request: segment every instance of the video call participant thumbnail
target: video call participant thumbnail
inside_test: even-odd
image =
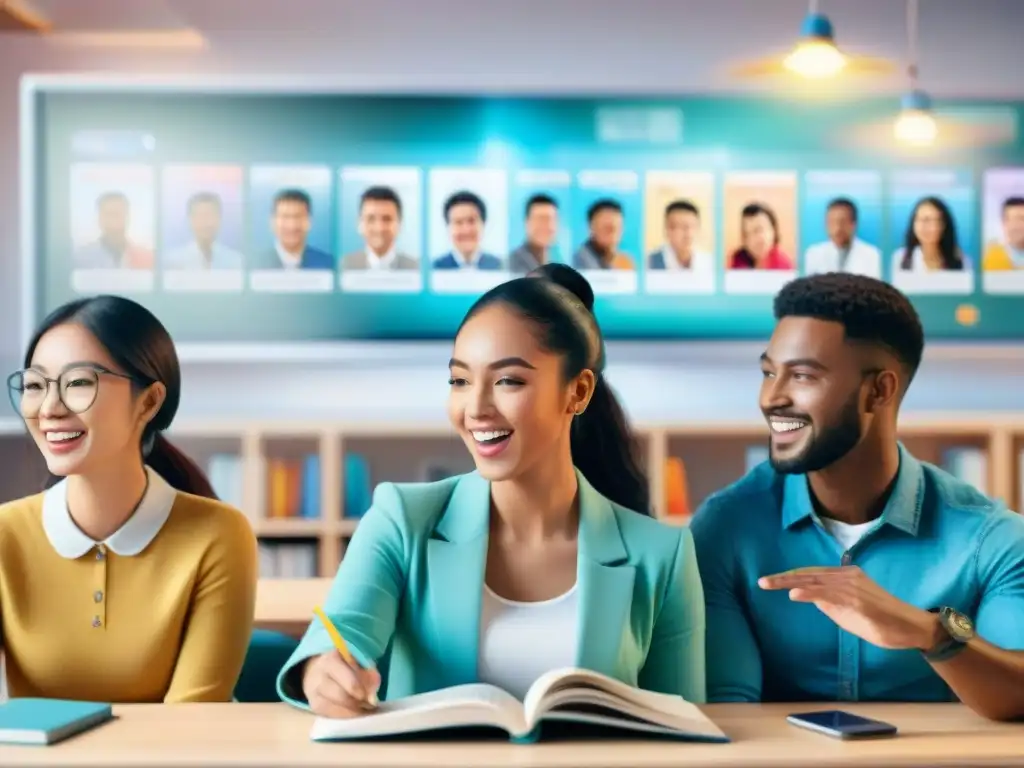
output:
[[[731,256],[728,269],[787,270],[794,270],[793,258],[780,247],[780,238],[776,213],[769,207],[759,203],[750,203],[741,210],[741,246]]]
[[[273,248],[260,255],[260,263],[253,265],[257,269],[285,269],[334,270],[334,260],[330,254],[309,245],[307,240],[312,224],[312,204],[310,196],[301,189],[284,189],[275,194],[270,219],[270,227],[275,239]]]
[[[414,270],[418,268],[418,260],[411,255],[395,250],[402,223],[402,206],[400,198],[392,188],[385,186],[372,186],[364,191],[360,199],[358,232],[365,240],[365,249],[343,255],[342,270]]]
[[[99,231],[99,239],[80,248],[74,254],[74,267],[78,269],[152,269],[154,260],[153,251],[130,241],[128,234],[130,215],[130,203],[126,194],[116,191],[110,191],[98,196],[96,203],[97,223]]]
[[[774,299],[775,328],[760,361],[762,377],[759,405],[770,430],[769,459],[704,503],[691,521],[707,605],[709,702],[961,701],[984,717],[1007,720],[1024,714],[1024,518],[957,477],[914,457],[899,440],[898,412],[922,360],[925,338],[919,315],[905,295],[886,282],[858,275],[831,273],[792,280]]]
[[[619,202],[610,198],[602,198],[593,203],[587,211],[587,217],[590,234],[589,239],[581,245],[574,255],[573,261],[576,268],[583,270],[635,270],[633,257],[620,251],[621,241],[624,227],[622,206]]]
[[[665,243],[662,248],[648,255],[648,268],[655,270],[689,270],[702,273],[712,271],[714,267],[712,254],[695,249],[702,225],[699,209],[689,200],[676,200],[666,206],[664,217],[665,233]]]
[[[1005,200],[1002,206],[1002,214],[1001,219],[1004,236],[1003,242],[995,241],[991,242],[986,249],[983,261],[983,271],[1004,271],[1024,269],[1024,197],[1010,197]]]
[[[929,196],[919,200],[912,211],[905,235],[905,243],[894,255],[894,261],[899,270],[919,273],[937,271],[959,271],[964,269],[965,259],[959,245],[956,223],[948,206],[938,197]]]
[[[552,249],[557,240],[559,224],[559,208],[556,200],[547,194],[535,194],[528,199],[525,208],[525,241],[510,254],[510,270],[517,274],[526,273],[542,265],[550,262],[552,257]]]
[[[502,270],[502,262],[498,257],[482,251],[482,243],[487,217],[487,209],[483,200],[475,193],[463,190],[452,194],[444,203],[444,217],[448,228],[453,250],[433,260],[433,268],[440,270],[468,269],[489,270]]]
[[[810,246],[805,254],[806,272],[810,274],[833,272],[846,272],[864,275],[880,279],[882,275],[882,265],[881,254],[878,248],[865,242],[857,237],[858,208],[852,200],[845,198],[835,198],[827,204],[825,217],[828,240]]]
[[[199,192],[190,197],[187,203],[188,219],[192,240],[167,254],[162,260],[164,268],[178,270],[204,270],[211,269],[240,270],[243,266],[243,255],[218,241],[222,218],[222,202],[219,196],[210,192]]]

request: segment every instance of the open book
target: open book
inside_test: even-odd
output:
[[[353,719],[316,718],[309,737],[315,741],[379,738],[458,728],[496,728],[507,732],[513,741],[530,742],[537,740],[541,723],[567,723],[596,727],[600,730],[621,730],[702,742],[729,742],[728,738],[699,708],[678,696],[643,691],[592,671],[571,668],[551,671],[536,680],[522,702],[507,692],[489,684],[466,684],[383,703],[375,710]]]

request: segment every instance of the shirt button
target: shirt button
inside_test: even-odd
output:
[[[102,602],[103,598],[103,592],[98,590],[94,593],[94,600],[97,604],[98,603]]]
[[[99,616],[95,616],[92,622],[92,626],[95,628],[99,628],[102,624],[101,620]]]
[[[105,551],[102,545],[100,545],[96,553],[96,561],[100,561],[104,560],[105,555]]]

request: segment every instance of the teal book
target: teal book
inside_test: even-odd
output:
[[[726,743],[730,740],[697,706],[678,696],[641,690],[595,672],[576,668],[550,671],[535,681],[522,701],[498,687],[487,684],[467,684],[384,702],[373,712],[357,718],[344,719],[316,718],[309,735],[313,741],[333,741],[393,739],[440,732],[483,729],[505,734],[514,743],[528,744],[543,739],[546,729],[570,735],[578,728],[582,735],[603,734],[633,735],[710,743]]]
[[[299,516],[306,519],[315,519],[320,517],[321,491],[320,464],[320,455],[312,454],[305,457],[302,466],[301,502]]]
[[[370,469],[367,459],[362,454],[350,453],[345,456],[344,471],[345,496],[344,501],[344,517],[349,518],[359,518],[368,510],[372,502],[372,487]]]
[[[26,698],[16,698],[0,705],[0,743],[32,745],[46,745],[53,744],[102,724],[112,718],[112,708],[110,704],[52,699]]]

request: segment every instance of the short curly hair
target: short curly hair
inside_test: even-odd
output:
[[[839,323],[843,326],[846,338],[852,341],[878,345],[892,353],[906,369],[908,385],[920,365],[924,347],[924,332],[918,313],[905,295],[894,287],[878,279],[850,273],[827,273],[798,278],[785,285],[774,300],[774,315],[776,320],[788,317],[804,317]]]

